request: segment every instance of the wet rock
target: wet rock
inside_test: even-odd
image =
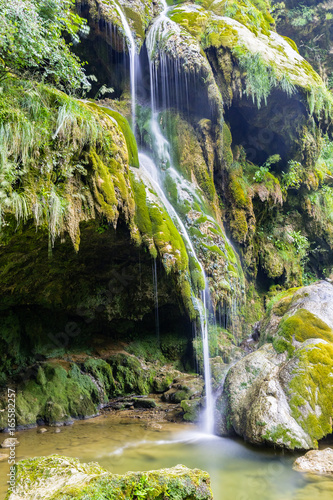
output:
[[[3,461],[7,460],[9,455],[1,453],[0,454],[0,462]]]
[[[169,469],[163,469],[156,471],[140,472],[136,473],[130,472],[124,475],[112,474],[95,463],[82,464],[76,459],[54,455],[52,456],[23,460],[17,464],[17,487],[15,492],[7,495],[6,500],[31,500],[38,497],[46,500],[51,498],[72,496],[72,493],[75,489],[75,495],[80,496],[81,492],[87,498],[95,497],[96,491],[103,491],[103,496],[123,500],[130,498],[127,493],[129,486],[136,497],[140,492],[146,498],[148,493],[150,499],[161,498],[161,492],[172,491],[172,498],[179,500],[209,500],[213,499],[210,487],[210,478],[208,473],[197,469],[189,469],[181,464]],[[52,470],[52,474],[47,473]]]
[[[45,428],[41,428],[37,430],[37,433],[42,434],[46,433],[47,432],[49,431]]]
[[[333,448],[327,448],[323,450],[312,450],[308,452],[303,456],[298,458],[294,463],[293,469],[303,472],[307,472],[315,474],[324,474],[333,475]]]
[[[225,425],[230,433],[234,432],[255,444],[267,443],[291,449],[306,449],[317,448],[318,440],[332,432],[333,368],[333,308],[333,286],[326,282],[320,282],[310,286],[281,293],[268,305],[268,313],[261,325],[261,334],[263,339],[270,342],[244,358],[231,367],[225,381],[223,393],[218,399],[217,406],[222,416],[219,433],[225,434]]]
[[[54,433],[60,433],[61,431],[61,430],[58,426],[54,431]]]
[[[18,446],[20,444],[17,438],[8,438],[4,440],[1,445],[1,448],[11,448],[13,446]]]
[[[204,383],[201,377],[182,374],[175,379],[170,389],[163,394],[162,399],[163,401],[173,403],[179,403],[184,400],[187,400],[200,397],[203,393]]]
[[[181,402],[181,407],[184,412],[184,414],[183,418],[185,421],[192,422],[197,422],[199,419],[200,412],[202,408],[202,400],[200,399],[194,399],[192,400],[185,400]]]
[[[138,408],[147,409],[156,408],[157,405],[156,404],[155,400],[151,399],[147,399],[139,398],[134,400],[134,408]]]

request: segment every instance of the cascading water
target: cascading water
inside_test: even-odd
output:
[[[209,359],[209,350],[208,327],[207,304],[210,304],[210,295],[207,277],[203,267],[197,256],[189,235],[183,223],[164,192],[159,170],[151,158],[143,153],[139,153],[140,164],[163,203],[169,215],[176,224],[185,241],[188,251],[199,265],[205,284],[205,288],[202,292],[201,302],[194,297],[195,305],[199,312],[201,332],[203,347],[204,371],[206,398],[206,403],[204,425],[204,431],[210,435],[214,430],[214,403],[211,382],[211,373]],[[160,29],[167,29],[167,24],[173,22],[167,18],[168,7],[165,0],[162,0],[163,10],[154,23],[150,30],[147,40],[147,44],[150,72],[151,104],[152,115],[151,124],[151,133],[154,143],[154,149],[162,167],[170,166],[171,160],[168,142],[161,132],[158,122],[158,114],[156,106],[158,87],[158,78],[155,64],[152,59],[153,49]],[[128,48],[130,55],[131,94],[132,108],[132,126],[135,133],[136,80],[136,45],[131,31],[125,16],[119,6],[119,13],[128,42]],[[162,80],[163,84],[162,95],[166,105],[168,90],[166,87],[168,80],[167,65],[164,61],[162,70],[164,74]],[[156,317],[156,325],[158,325],[158,317]],[[155,267],[155,282],[157,276]],[[158,301],[157,303],[157,315],[158,313]],[[157,290],[155,296],[157,297]]]
[[[160,199],[163,203],[169,215],[177,226],[185,241],[188,251],[199,265],[205,281],[205,290],[202,291],[202,302],[196,300],[195,305],[199,312],[200,320],[201,333],[203,345],[204,373],[206,397],[206,403],[204,423],[204,431],[209,434],[213,433],[214,429],[214,401],[212,392],[210,364],[209,359],[208,319],[207,312],[207,305],[210,305],[210,295],[207,278],[203,267],[197,256],[191,240],[185,227],[179,216],[174,208],[167,198],[162,186],[163,185],[158,167],[150,157],[142,153],[139,154],[140,165],[144,170]],[[163,137],[163,145],[166,140]]]
[[[131,103],[132,125],[132,129],[135,136],[136,122],[136,77],[137,55],[136,44],[131,30],[127,20],[120,6],[118,4],[117,8],[127,40],[127,45],[130,58],[130,75],[131,97]]]

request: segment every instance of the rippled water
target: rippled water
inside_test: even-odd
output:
[[[333,479],[325,478],[309,478],[291,469],[296,455],[277,453],[272,450],[257,449],[247,446],[241,442],[225,438],[209,437],[199,433],[194,426],[168,423],[161,424],[161,429],[155,430],[150,423],[141,419],[123,418],[107,415],[90,420],[77,422],[71,427],[64,427],[57,435],[52,428],[45,434],[38,434],[36,429],[17,433],[20,444],[17,448],[17,459],[54,454],[76,457],[85,462],[95,461],[113,473],[124,473],[128,471],[149,470],[170,467],[180,463],[190,467],[206,470],[210,473],[215,500],[333,500]],[[6,490],[6,475],[9,469],[5,462],[0,462],[0,498],[4,498]]]

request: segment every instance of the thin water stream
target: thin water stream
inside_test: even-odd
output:
[[[123,27],[126,37],[127,41],[127,45],[130,58],[130,75],[131,97],[131,103],[132,123],[132,127],[134,135],[136,131],[136,73],[137,53],[136,44],[131,30],[125,15],[118,3],[117,9],[122,22]]]
[[[16,449],[18,459],[56,454],[79,458],[83,462],[94,461],[113,473],[121,474],[130,471],[143,471],[175,466],[180,463],[192,468],[207,470],[211,476],[214,500],[282,500],[332,500],[333,479],[326,478],[310,479],[292,470],[292,465],[295,455],[275,453],[273,449],[254,449],[239,441],[200,434],[194,425],[160,422],[161,429],[155,430],[151,421],[111,415],[108,415],[85,421],[77,421],[72,427],[63,427],[58,435],[51,427],[46,434],[40,434],[34,429],[17,433],[20,444]],[[0,499],[4,498],[6,490],[6,476],[9,465],[5,462],[0,462]]]

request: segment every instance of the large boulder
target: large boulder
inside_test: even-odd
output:
[[[268,307],[268,313],[262,325],[262,342],[268,342],[235,364],[228,373],[222,395],[219,399],[218,406],[220,411],[225,408],[219,431],[221,434],[233,431],[253,443],[259,444],[266,443],[292,449],[307,449],[316,448],[320,439],[332,432],[333,398],[333,334],[332,327],[333,286],[327,282],[320,282],[310,286],[281,293]]]
[[[194,500],[209,500],[213,498],[210,486],[210,479],[208,473],[197,469],[192,470],[180,464],[172,468],[146,472],[130,472],[124,475],[118,475],[112,474],[95,463],[82,464],[76,459],[55,455],[47,457],[42,457],[25,460],[18,463],[16,473],[16,486],[13,492],[8,492],[5,500],[31,500],[36,498],[53,499],[113,498],[121,499],[138,498],[147,498],[148,494],[150,499],[165,497],[177,500],[189,499]]]

